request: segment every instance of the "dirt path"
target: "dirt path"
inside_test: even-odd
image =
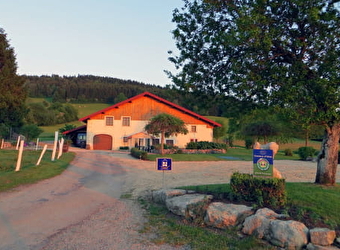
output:
[[[77,156],[68,169],[61,175],[35,184],[17,188],[9,192],[0,193],[0,249],[4,250],[15,249],[112,249],[116,250],[135,249],[176,249],[169,246],[156,246],[149,243],[144,235],[140,235],[138,231],[144,223],[143,212],[134,200],[120,199],[122,194],[130,194],[134,197],[138,197],[146,191],[167,187],[176,187],[186,185],[221,183],[229,182],[231,174],[236,171],[245,172],[252,172],[252,162],[174,162],[172,171],[164,173],[156,170],[155,163],[137,160],[124,153],[96,151],[77,150]],[[275,165],[282,173],[288,182],[313,182],[315,177],[316,163],[293,161],[276,161]],[[340,181],[339,172],[336,180]]]

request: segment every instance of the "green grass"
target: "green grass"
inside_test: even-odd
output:
[[[193,249],[277,249],[267,244],[252,237],[239,238],[235,230],[220,230],[203,227],[171,214],[164,206],[141,201],[149,213],[149,221],[145,226],[142,232],[147,233],[157,233],[157,237],[154,241],[159,244],[167,243],[180,246],[185,245],[189,245]],[[288,204],[281,212],[288,212],[292,219],[303,222],[308,228],[321,227],[326,227],[340,231],[340,184],[331,187],[307,183],[286,183],[286,189],[288,197]],[[231,191],[229,184],[215,184],[211,185],[180,187],[198,192],[212,194],[217,198],[221,195],[225,199]]]
[[[5,191],[23,184],[29,184],[37,182],[41,180],[47,179],[60,174],[66,169],[70,162],[74,157],[74,153],[64,153],[61,158],[56,160],[52,162],[51,157],[52,151],[47,151],[41,161],[40,166],[35,166],[40,156],[41,151],[24,151],[23,153],[21,169],[17,172],[15,171],[17,160],[18,151],[14,150],[1,150],[0,153],[0,191]]]
[[[172,158],[173,161],[236,161],[251,161],[253,156],[252,157],[253,151],[250,149],[246,149],[242,147],[237,147],[233,148],[229,148],[226,154],[174,154],[168,155],[152,154],[148,154],[148,160],[153,161],[157,158]],[[299,156],[296,153],[292,156],[285,156],[283,151],[279,151],[275,156],[275,160],[298,160]]]

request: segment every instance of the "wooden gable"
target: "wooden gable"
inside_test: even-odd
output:
[[[85,122],[89,119],[104,119],[105,116],[114,116],[114,120],[120,120],[122,116],[127,116],[131,117],[131,120],[149,120],[156,115],[163,113],[167,113],[183,120],[187,124],[205,124],[212,127],[221,126],[221,125],[213,121],[177,105],[161,98],[148,92],[144,92],[144,93],[104,109],[82,118],[79,120]]]

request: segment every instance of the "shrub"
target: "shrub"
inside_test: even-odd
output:
[[[147,153],[148,152],[142,151],[136,148],[132,148],[130,152],[133,157],[143,160],[147,160]]]
[[[277,209],[283,207],[286,203],[285,180],[276,178],[261,178],[255,177],[249,174],[244,174],[236,172],[232,176],[230,182],[230,186],[234,197],[240,200],[247,201],[255,202],[258,206],[262,207],[264,206],[269,207],[273,209]]]
[[[246,149],[251,149],[253,144],[253,140],[251,139],[245,139],[245,145]]]
[[[284,155],[287,156],[293,156],[293,151],[292,150],[288,148],[289,149],[285,149],[284,151]]]
[[[308,160],[308,159],[313,157],[316,154],[317,150],[312,147],[301,147],[298,149],[298,153],[301,159],[304,160]]]
[[[119,150],[129,150],[129,147],[127,146],[121,146],[120,145]]]
[[[227,145],[224,143],[219,143],[204,141],[200,141],[198,142],[190,142],[186,145],[186,149],[227,149]]]

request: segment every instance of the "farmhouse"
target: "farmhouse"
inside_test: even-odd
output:
[[[144,149],[148,149],[153,145],[160,144],[160,138],[146,133],[144,128],[151,118],[161,113],[167,113],[183,120],[187,126],[189,133],[185,135],[179,134],[176,136],[166,138],[166,144],[171,145],[175,145],[183,149],[189,141],[213,141],[213,128],[222,126],[220,124],[208,119],[182,107],[157,96],[148,92],[143,93],[79,119],[86,124],[86,148],[92,150],[115,150],[124,147],[138,147]],[[65,134],[78,131],[76,128],[75,130],[63,132]]]

